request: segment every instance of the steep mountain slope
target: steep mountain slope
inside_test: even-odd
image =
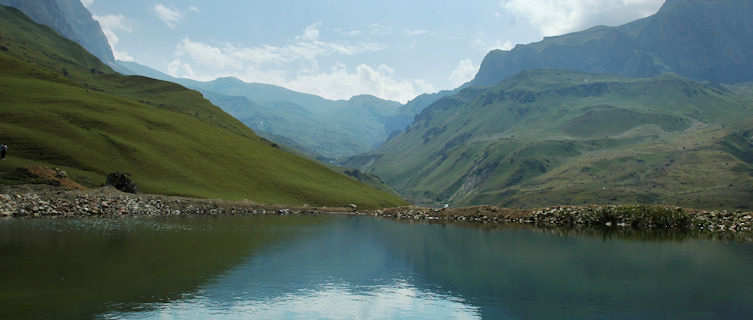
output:
[[[264,203],[340,206],[355,203],[365,207],[392,206],[406,203],[399,198],[376,190],[310,160],[282,151],[256,136],[250,129],[204,99],[199,93],[175,84],[138,76],[127,77],[117,74],[77,44],[61,37],[49,28],[35,24],[16,9],[0,6],[0,119],[0,141],[10,144],[9,160],[0,162],[0,182],[11,183],[25,179],[18,169],[29,165],[42,165],[64,169],[74,180],[89,186],[99,186],[109,172],[118,171],[129,173],[143,192],[229,199],[247,199]]]
[[[599,26],[583,31],[555,37],[549,37],[539,42],[526,45],[519,45],[510,51],[494,50],[486,56],[472,84],[476,86],[486,86],[495,84],[521,71],[537,69],[561,69],[600,73],[618,74],[631,77],[649,77],[666,73],[675,73],[695,80],[730,84],[753,81],[753,60],[749,59],[753,44],[753,1],[745,0],[670,0],[653,16],[616,27]]]
[[[435,93],[427,94],[423,94],[409,101],[397,110],[396,114],[389,116],[385,120],[385,130],[391,137],[398,134],[407,128],[414,121],[414,117],[434,102],[448,95],[457,93],[460,89],[459,88],[454,90],[443,90]]]
[[[414,124],[374,152],[352,158],[346,165],[376,174],[413,202],[433,204],[447,202],[457,205],[492,204],[516,207],[530,207],[565,204],[610,203],[651,203],[674,204],[692,207],[753,207],[753,142],[750,137],[753,124],[751,103],[726,87],[700,84],[674,75],[666,75],[648,79],[635,79],[567,71],[528,71],[515,76],[493,87],[464,89],[457,94],[440,99],[417,116]],[[746,92],[742,86],[735,90]]]
[[[387,126],[387,119],[396,114],[401,105],[397,102],[389,101],[366,95],[356,96],[348,100],[332,101],[315,95],[300,93],[274,85],[255,83],[247,83],[232,77],[220,78],[207,82],[200,82],[188,79],[178,79],[135,63],[126,63],[118,61],[119,65],[130,70],[135,74],[178,83],[199,91],[212,102],[253,129],[274,136],[284,137],[307,150],[311,150],[327,158],[339,158],[371,150],[385,141],[391,131]]]
[[[50,27],[65,37],[78,43],[107,64],[113,67],[115,60],[111,48],[98,22],[93,19],[91,13],[82,5],[81,0],[0,0],[0,4],[7,6],[14,7],[20,10],[36,22]]]

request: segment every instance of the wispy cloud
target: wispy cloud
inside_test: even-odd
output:
[[[189,37],[184,38],[178,46],[176,53],[177,57],[189,56],[197,63],[208,65],[216,65],[222,67],[230,66],[235,67],[245,63],[249,63],[257,65],[272,64],[282,64],[300,60],[314,60],[321,56],[330,55],[351,55],[382,50],[383,46],[374,42],[349,43],[345,42],[327,42],[319,40],[319,23],[306,27],[294,41],[283,46],[263,45],[252,47],[238,47],[228,43],[213,45],[192,41]]]
[[[450,74],[449,79],[455,87],[457,87],[473,79],[473,78],[479,70],[478,66],[474,65],[471,59],[465,59],[460,61],[458,67]]]
[[[121,14],[109,15],[101,16],[93,15],[93,18],[98,21],[109,43],[114,55],[117,60],[128,61],[133,61],[133,57],[126,52],[117,50],[116,46],[119,42],[119,38],[116,33],[116,31],[128,32],[129,33],[133,32],[134,24],[132,21]]]
[[[486,35],[482,34],[478,34],[471,42],[471,45],[477,50],[482,53],[487,53],[493,50],[501,50],[508,51],[514,48],[514,44],[508,40],[499,40],[497,39],[488,41],[484,39]]]
[[[628,22],[636,19],[645,17],[656,12],[664,2],[664,0],[583,0],[579,1],[561,0],[501,0],[500,5],[514,14],[527,18],[534,27],[538,29],[545,36],[553,36],[581,30],[598,24],[616,25]]]
[[[161,20],[171,29],[175,27],[176,23],[180,21],[184,17],[178,10],[173,8],[169,8],[162,4],[158,2],[153,8],[159,19]]]
[[[323,41],[320,37],[321,23],[315,23],[304,28],[301,33],[288,43],[280,46],[266,44],[250,47],[239,47],[230,43],[208,44],[185,37],[176,47],[175,58],[168,67],[168,72],[175,77],[186,77],[198,80],[210,80],[220,76],[234,76],[248,82],[260,82],[280,85],[295,90],[319,95],[331,99],[347,99],[354,95],[368,93],[383,98],[405,102],[421,93],[435,91],[433,86],[419,79],[414,80],[398,79],[395,74],[395,70],[385,65],[373,66],[361,64],[353,69],[348,69],[345,65],[339,64],[327,71],[320,71],[318,59],[325,57],[350,56],[383,50],[382,44],[371,42],[335,42]],[[291,66],[299,65],[297,70],[289,71]]]
[[[386,99],[397,101],[404,103],[422,93],[437,91],[434,87],[422,80],[414,80],[396,79],[394,69],[384,65],[374,67],[364,64],[359,64],[352,73],[343,65],[336,66],[329,72],[324,72],[299,76],[282,84],[284,86],[294,90],[315,94],[330,99],[347,99],[355,95],[367,93]]]
[[[196,12],[200,12],[200,9],[198,7],[194,6],[190,6],[188,9],[189,11]]]
[[[374,23],[369,26],[370,32],[371,34],[375,35],[384,36],[388,36],[392,34],[393,32],[393,28],[394,27],[385,25],[378,23]]]
[[[429,32],[428,30],[416,29],[407,29],[403,31],[406,35],[413,36],[428,34]]]

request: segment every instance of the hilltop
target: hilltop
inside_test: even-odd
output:
[[[539,42],[517,46],[510,51],[495,50],[488,53],[472,83],[475,87],[493,85],[522,71],[537,69],[556,69],[575,70],[594,73],[615,74],[631,77],[653,77],[661,74],[672,73],[695,80],[731,84],[753,81],[753,62],[748,57],[753,48],[753,2],[737,0],[670,0],[654,15],[616,27],[598,26],[582,31],[554,37],[548,37]]]
[[[449,203],[455,206],[486,204],[510,207],[542,207],[550,205],[615,204],[658,204],[718,208],[751,208],[753,196],[753,119],[748,86],[740,86],[733,90],[727,87],[699,83],[673,74],[641,79],[567,71],[525,71],[492,87],[472,87],[438,100],[418,115],[415,122],[404,132],[373,152],[351,158],[347,165],[378,175],[399,192],[415,203],[432,204]]]
[[[0,119],[0,141],[10,144],[8,160],[0,163],[0,177],[4,184],[24,182],[20,169],[32,165],[56,167],[67,172],[69,177],[85,186],[99,186],[109,172],[118,171],[129,174],[143,192],[151,193],[237,200],[248,199],[256,202],[300,205],[341,206],[354,203],[364,207],[379,207],[406,204],[398,197],[380,192],[312,161],[283,151],[257,136],[253,131],[202,97],[199,93],[176,84],[138,76],[121,76],[76,43],[63,38],[51,29],[34,23],[18,10],[0,6]]]

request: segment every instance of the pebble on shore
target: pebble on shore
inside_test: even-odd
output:
[[[378,216],[402,219],[438,221],[461,221],[483,223],[527,224],[541,226],[583,226],[617,228],[686,230],[713,232],[753,232],[753,212],[717,210],[709,211],[691,210],[674,207],[648,206],[614,206],[558,207],[530,210],[518,210],[487,206],[447,209],[438,209],[415,207],[404,207],[373,210],[360,210],[351,205],[340,208],[326,208],[262,205],[246,200],[241,202],[143,194],[131,194],[118,191],[111,187],[104,187],[88,191],[51,189],[35,190],[13,190],[0,194],[0,217],[66,217],[89,216],[145,216],[208,215],[303,214],[330,214],[334,213]]]

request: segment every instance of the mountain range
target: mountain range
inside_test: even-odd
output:
[[[728,87],[700,83],[674,75],[638,79],[570,71],[524,71],[492,87],[471,87],[439,100],[421,112],[409,128],[373,152],[351,158],[345,165],[378,175],[413,203],[429,204],[448,203],[456,206],[490,204],[512,207],[537,207],[562,204],[572,205],[621,203],[670,204],[691,207],[725,207],[750,208],[753,204],[753,116],[750,87]]]
[[[65,37],[78,43],[103,62],[113,67],[115,60],[113,53],[107,39],[98,22],[93,19],[91,14],[82,4],[80,0],[0,0],[0,5],[14,7],[20,10],[37,23],[48,26]]]
[[[652,16],[615,27],[600,26],[516,47],[509,51],[494,50],[485,57],[474,80],[456,89],[421,95],[404,105],[370,96],[357,96],[345,101],[333,101],[271,85],[244,82],[233,77],[206,82],[174,78],[138,64],[116,61],[116,68],[123,72],[174,82],[195,90],[265,138],[284,145],[284,149],[329,162],[337,161],[357,170],[344,170],[352,176],[377,181],[383,180],[414,203],[464,205],[495,204],[510,207],[532,207],[563,204],[618,203],[673,204],[691,207],[753,208],[753,84],[753,63],[747,58],[753,50],[753,2],[740,0],[669,0]],[[259,139],[272,148],[278,144]]]
[[[597,26],[584,31],[553,37],[548,37],[539,42],[517,46],[511,51],[493,50],[485,57],[478,73],[472,82],[475,87],[493,85],[522,71],[538,69],[552,69],[575,70],[594,73],[617,74],[630,77],[652,77],[660,74],[673,73],[695,80],[732,84],[753,81],[753,61],[749,58],[753,50],[753,2],[741,0],[668,0],[655,15],[616,27]]]
[[[398,114],[405,114],[411,121],[417,112],[399,111],[400,103],[381,99],[370,95],[355,96],[348,100],[330,100],[314,95],[297,92],[278,86],[256,83],[247,83],[233,77],[218,78],[212,81],[204,82],[172,77],[153,69],[131,62],[118,61],[118,65],[131,73],[177,83],[199,91],[209,100],[267,138],[290,146],[314,157],[328,161],[372,150],[386,140],[392,131],[404,129],[409,123],[393,124],[392,119]]]
[[[75,42],[64,38],[52,29],[35,23],[17,9],[0,6],[0,119],[0,140],[10,146],[7,160],[0,163],[0,180],[3,184],[35,181],[24,168],[34,165],[56,168],[75,181],[89,187],[99,187],[110,172],[122,172],[130,176],[142,192],[207,198],[246,199],[261,203],[327,206],[345,206],[352,203],[364,207],[380,207],[406,204],[400,197],[379,191],[313,161],[284,151],[272,143],[257,136],[252,130],[205,99],[199,93],[177,84],[140,76],[124,76],[116,72]]]
[[[535,207],[564,204],[612,203],[671,204],[692,207],[752,208],[753,204],[753,116],[751,108],[753,64],[748,57],[753,50],[753,2],[737,0],[670,0],[654,15],[617,27],[600,26],[515,47],[512,51],[494,50],[486,56],[475,79],[463,89],[439,99],[418,114],[410,127],[374,151],[351,158],[344,164],[379,176],[413,203],[464,205],[495,204],[510,207]]]

